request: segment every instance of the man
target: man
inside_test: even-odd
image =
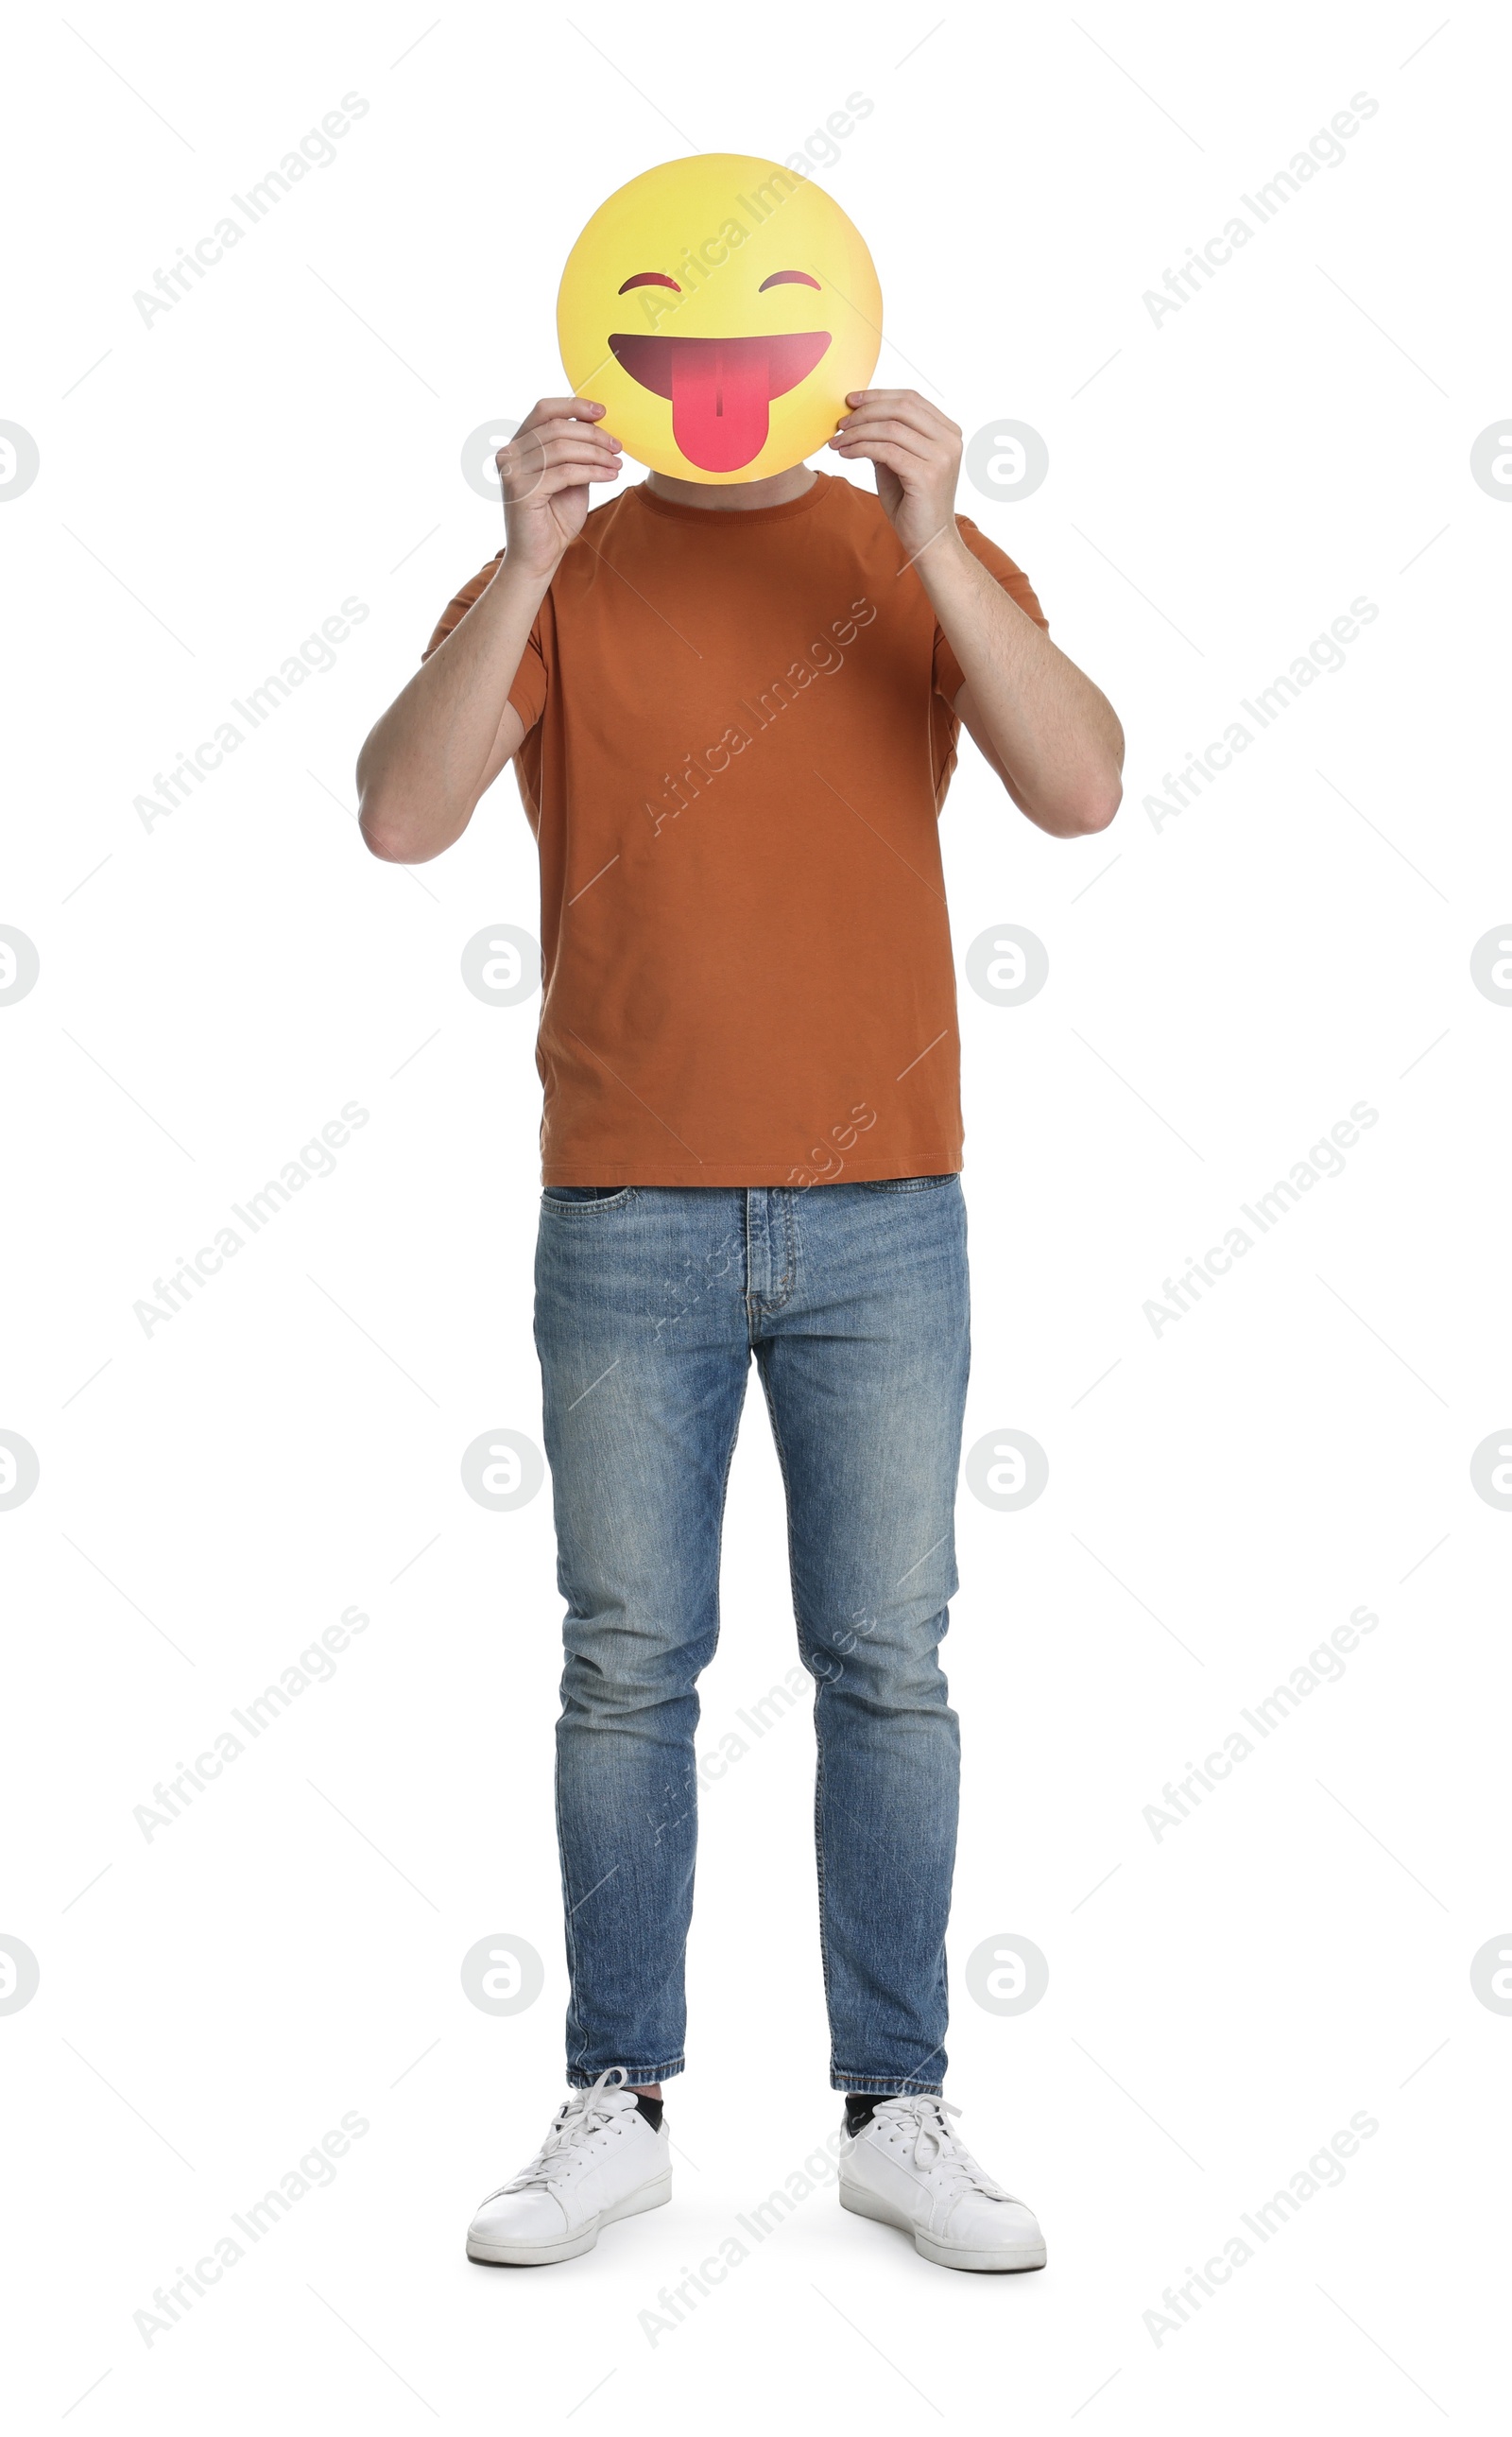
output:
[[[570,1992],[566,2102],[534,2160],[474,2218],[468,2256],[497,2265],[553,2262],[590,2249],[603,2224],[670,2198],[662,2081],[684,2068],[683,1964],[694,1868],[696,1679],[715,1650],[722,1500],[753,1353],[785,1477],[799,1655],[816,1682],[816,1830],[832,2086],[846,2095],[839,2194],[846,2208],[907,2229],[923,2256],[954,2269],[1012,2270],[1044,2264],[1039,2225],[958,2142],[944,2102],[947,1928],[957,1816],[958,1734],[937,1653],[956,1585],[951,1528],[969,1347],[954,976],[936,825],[963,724],[1019,809],[1057,837],[1104,829],[1121,800],[1121,728],[1104,697],[1053,645],[1027,578],[952,508],[962,434],[913,391],[852,391],[831,448],[875,467],[876,494],[801,464],[763,480],[707,486],[655,473],[589,515],[589,484],[617,478],[622,457],[591,399],[545,398],[499,455],[508,546],[448,606],[419,672],[375,727],[358,761],[362,833],[376,855],[417,863],[445,850],[512,759],[541,856],[544,988],[537,1058],[545,1090],[536,1320],[566,1624],[557,1797]]]

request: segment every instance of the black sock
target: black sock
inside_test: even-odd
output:
[[[653,2131],[660,2130],[663,2114],[663,2101],[636,2092],[634,2095],[636,2109],[646,2118]]]
[[[871,2121],[877,2107],[884,2102],[888,2095],[846,2092],[844,2095],[845,2113],[845,2130],[853,2138]]]

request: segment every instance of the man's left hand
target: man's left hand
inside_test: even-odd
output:
[[[912,390],[878,390],[848,393],[847,409],[829,446],[844,458],[869,458],[875,465],[878,496],[911,560],[942,535],[957,541],[953,504],[962,451],[961,429]]]

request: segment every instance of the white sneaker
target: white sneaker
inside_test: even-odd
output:
[[[951,2130],[947,2119],[962,2112],[934,2095],[912,2095],[883,2100],[860,2134],[844,2137],[839,2158],[839,2196],[842,2207],[911,2232],[917,2251],[929,2260],[956,2270],[1015,2271],[1044,2267],[1047,2254],[1042,2232],[1032,2211],[985,2174]]]
[[[562,2106],[539,2152],[524,2170],[482,2202],[468,2231],[467,2256],[478,2263],[517,2266],[549,2264],[576,2256],[595,2246],[601,2225],[668,2202],[672,2189],[667,2120],[654,2132],[622,2081],[621,2068],[613,2068]]]

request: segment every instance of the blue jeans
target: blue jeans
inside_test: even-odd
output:
[[[969,1358],[965,1213],[958,1177],[791,1188],[551,1187],[543,1195],[536,1268],[536,1334],[566,1618],[556,1795],[569,1972],[568,2083],[580,2089],[617,2064],[634,2086],[662,2081],[684,2067],[684,1962],[695,1868],[697,1679],[718,1643],[720,1546],[726,1487],[752,1353],[763,1386],[786,1489],[798,1653],[815,1686],[816,1826],[822,1948],[834,2088],[895,2094],[939,2091],[945,2071],[947,1929],[957,1825],[959,1739],[937,1654],[955,1588],[953,1511]]]

